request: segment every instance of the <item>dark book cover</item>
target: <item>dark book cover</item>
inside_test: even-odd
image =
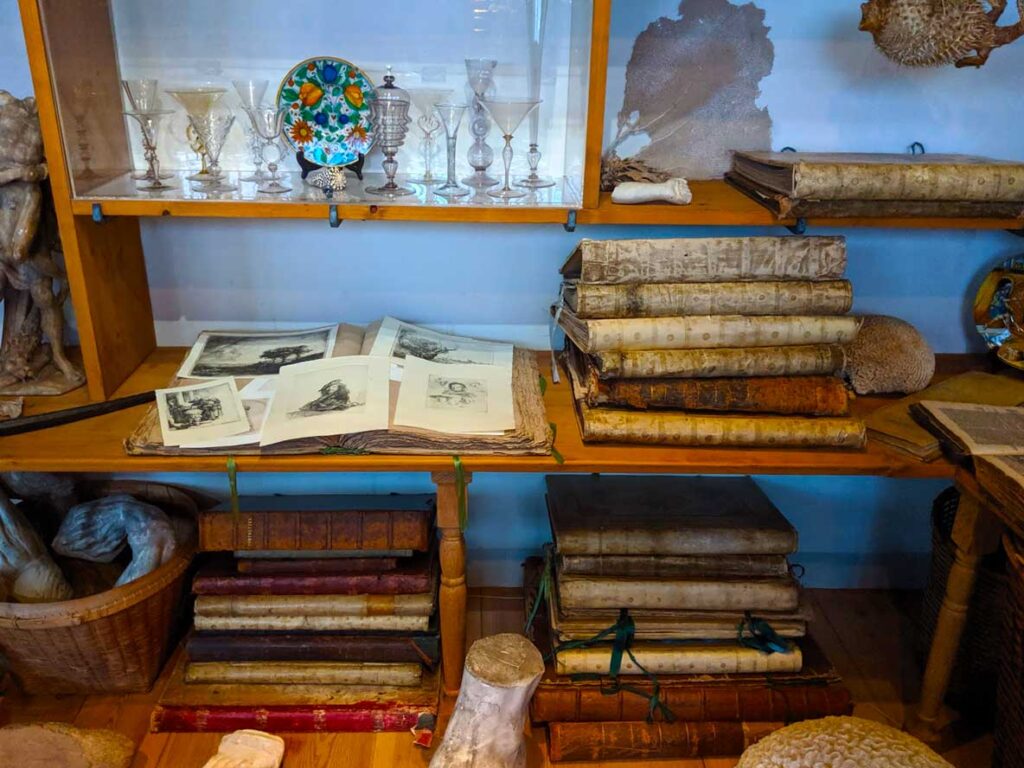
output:
[[[296,558],[282,557],[266,559],[245,557],[235,559],[236,568],[239,573],[254,574],[310,574],[333,573],[345,574],[356,573],[383,573],[396,569],[401,558],[386,556],[377,557],[327,558]]]
[[[251,634],[229,633],[195,633],[186,640],[186,653],[190,661],[198,662],[273,661],[333,661],[379,663],[419,662],[430,668],[436,667],[440,651],[438,633],[414,633],[307,633],[267,633]]]

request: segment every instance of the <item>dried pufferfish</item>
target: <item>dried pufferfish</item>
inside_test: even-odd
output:
[[[928,67],[954,64],[958,67],[981,67],[995,48],[1005,45],[1024,35],[1024,0],[1017,0],[1017,6],[1022,18],[1017,23],[1000,27],[997,23],[1009,0],[884,0],[869,0],[861,5],[862,19],[859,28],[872,34],[876,45],[885,56],[899,64],[915,67]]]

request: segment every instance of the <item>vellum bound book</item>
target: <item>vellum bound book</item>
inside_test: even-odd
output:
[[[845,359],[841,344],[822,344],[739,348],[648,350],[601,350],[588,355],[598,376],[601,380],[659,378],[696,378],[830,375],[841,371]]]

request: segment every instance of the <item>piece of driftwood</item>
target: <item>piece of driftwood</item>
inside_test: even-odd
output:
[[[204,768],[279,768],[284,757],[285,743],[281,737],[257,730],[246,729],[233,732],[224,736],[219,745],[218,752],[204,764]]]
[[[634,204],[652,202],[665,202],[678,205],[684,205],[692,202],[692,193],[685,179],[676,177],[659,183],[647,182],[623,182],[616,186],[612,193],[612,202],[619,204]]]
[[[524,768],[526,764],[526,747],[523,729],[530,700],[544,670],[543,658],[537,648],[521,635],[506,633],[481,639],[475,642],[468,653],[460,692],[442,744],[431,761],[430,768]]]
[[[642,160],[634,157],[620,158],[616,152],[611,151],[602,156],[601,176],[601,191],[611,192],[619,185],[626,182],[643,182],[658,183],[666,181],[670,178],[670,174],[651,166]]]
[[[65,355],[63,306],[68,296],[66,276],[58,258],[60,247],[52,203],[43,183],[48,177],[35,98],[18,99],[0,89],[0,268],[0,290],[4,304],[3,332],[0,347],[0,395],[59,395],[81,385],[85,378]]]
[[[62,723],[44,723],[28,725],[12,725],[0,729],[0,765],[24,768],[128,768],[135,753],[135,743],[124,735],[109,730],[76,728]]]

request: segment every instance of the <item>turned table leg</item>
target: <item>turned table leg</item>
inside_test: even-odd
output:
[[[962,489],[952,534],[955,551],[955,558],[950,571],[923,677],[920,703],[907,729],[922,740],[936,740],[938,736],[938,723],[964,628],[981,558],[999,548],[1001,525],[976,497]]]
[[[437,487],[437,524],[441,534],[439,554],[441,572],[439,598],[443,685],[445,692],[453,695],[458,693],[461,682],[464,662],[467,597],[465,541],[459,522],[458,494],[455,472],[435,472],[431,476]],[[464,480],[467,487],[471,480],[471,473],[465,471]]]

